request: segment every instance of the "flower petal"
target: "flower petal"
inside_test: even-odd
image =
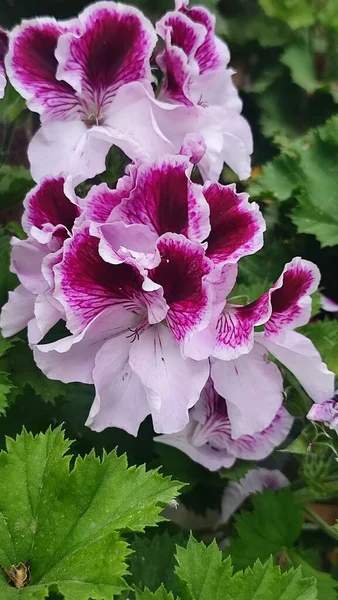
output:
[[[307,418],[312,421],[317,421],[322,422],[331,429],[335,430],[338,434],[338,397],[337,392],[334,397],[321,403],[314,403],[307,415]]]
[[[126,225],[121,221],[114,223],[106,223],[98,227],[90,226],[91,233],[98,236],[100,240],[99,247],[99,253],[106,262],[113,264],[119,264],[127,261],[130,264],[135,264],[146,269],[152,269],[158,265],[160,261],[160,256],[156,247],[157,237],[146,225],[138,224]]]
[[[98,314],[106,307],[116,304],[120,304],[138,315],[140,321],[145,320],[147,313],[147,303],[149,300],[149,313],[153,314],[152,309],[156,311],[156,307],[158,303],[158,310],[166,314],[166,310],[161,291],[157,291],[153,288],[148,293],[142,289],[144,278],[137,269],[126,263],[115,265],[105,262],[99,254],[99,238],[90,235],[88,227],[84,227],[75,233],[72,239],[65,241],[63,261],[54,268],[55,276],[55,297],[65,309],[67,320],[67,326],[74,334],[78,333]]]
[[[96,357],[93,379],[96,390],[96,396],[88,417],[86,425],[95,431],[101,431],[108,427],[119,427],[136,437],[140,425],[150,412],[146,394],[143,385],[138,377],[131,369],[129,363],[129,353],[132,343],[123,335],[106,342],[99,351]]]
[[[26,233],[35,237],[34,233],[38,235],[37,240],[41,243],[49,243],[54,233],[62,242],[72,230],[75,219],[80,215],[80,208],[71,202],[64,192],[64,177],[58,178],[48,178],[43,180],[28,193],[25,199],[24,204],[25,210],[22,221],[23,228]]]
[[[189,176],[192,167],[188,160],[182,156],[177,156],[158,160],[153,163],[140,166],[137,170],[134,189],[130,193],[112,213],[110,220],[122,220],[128,224],[140,223],[148,226],[151,231],[156,233],[158,237],[167,232],[182,234],[194,241],[201,241],[206,238],[210,230],[208,205],[203,196],[200,186],[192,183]]]
[[[39,243],[33,239],[20,240],[17,238],[13,237],[11,242],[12,246],[11,263],[11,271],[17,275],[21,283],[31,292],[35,294],[43,293],[48,290],[48,284],[42,273],[42,263],[49,251],[48,247]]]
[[[39,181],[45,177],[64,175],[71,175],[75,186],[87,179],[95,176],[106,170],[105,158],[114,141],[108,139],[104,130],[102,136],[98,135],[102,133],[99,127],[88,129],[83,121],[79,120],[72,121],[57,121],[45,122],[33,137],[28,148],[28,156],[30,163],[32,175],[35,181]]]
[[[157,246],[161,259],[159,266],[149,272],[149,278],[163,288],[164,296],[169,308],[167,316],[167,323],[177,341],[181,341],[190,332],[202,329],[207,326],[211,316],[212,296],[212,288],[207,279],[212,267],[210,261],[206,258],[203,246],[190,241],[182,235],[172,234],[164,234],[159,240]]]
[[[44,117],[58,119],[81,118],[84,114],[83,109],[73,89],[67,82],[56,79],[56,73],[58,64],[55,55],[55,50],[60,36],[67,32],[74,34],[78,28],[78,20],[59,23],[53,18],[46,17],[23,21],[21,25],[16,26],[10,34],[9,49],[5,61],[7,74],[13,86],[26,99],[29,109],[37,112]]]
[[[123,179],[123,185],[114,189],[109,188],[106,183],[92,186],[83,203],[84,209],[83,219],[100,223],[105,223],[113,209],[118,206],[124,197],[128,196],[129,193],[132,186],[132,180],[128,177],[124,177],[118,181],[118,185]]]
[[[256,203],[249,203],[247,194],[237,193],[235,184],[225,186],[218,183],[206,183],[203,189],[204,195],[210,207],[210,213],[211,231],[207,240],[208,244],[207,255],[214,263],[235,262],[244,256],[257,252],[263,245],[263,233],[266,228],[265,222]]]
[[[281,471],[277,470],[270,470],[261,468],[252,470],[243,478],[238,482],[230,482],[225,491],[222,499],[221,510],[221,516],[219,523],[226,523],[230,518],[249,496],[255,493],[260,492],[266,489],[278,490],[289,485],[289,481]]]
[[[156,325],[147,329],[132,343],[130,351],[130,364],[132,369],[140,378],[145,388],[153,421],[155,431],[162,433],[171,433],[182,430],[188,422],[188,409],[196,403],[209,374],[209,366],[208,361],[197,362],[190,359],[183,359],[179,347],[169,329],[163,325]]]
[[[55,54],[58,61],[57,78],[63,80],[73,87],[83,98],[89,110],[93,110],[97,119],[104,118],[105,113],[110,106],[118,88],[133,81],[140,81],[150,86],[151,81],[150,58],[156,43],[156,34],[151,24],[140,11],[135,8],[118,3],[102,1],[87,7],[79,16],[79,20],[82,26],[81,32],[76,36],[67,34],[60,37]]]
[[[79,335],[71,335],[52,343],[38,345],[33,348],[34,358],[39,368],[51,379],[59,380],[65,383],[74,382],[93,383],[93,372],[96,354],[104,343],[108,340],[115,337],[128,330],[128,327],[133,328],[138,323],[135,315],[120,306],[113,306],[105,309],[91,321]]]
[[[226,400],[233,438],[236,439],[244,435],[252,435],[263,430],[269,426],[281,405],[283,400],[283,380],[278,368],[275,364],[267,360],[267,354],[260,345],[255,343],[250,353],[231,361],[222,361],[215,359],[211,366],[211,374],[216,391]]]
[[[7,79],[6,81],[6,74],[4,65],[4,61],[8,48],[8,42],[9,40],[7,32],[0,27],[0,100],[4,96]]]
[[[8,295],[8,301],[2,308],[0,316],[0,327],[3,337],[9,337],[17,333],[26,327],[30,320],[34,318],[34,307],[36,295],[26,289],[23,285],[19,285],[14,291],[10,291]]]
[[[285,330],[277,336],[267,337],[260,333],[256,334],[257,342],[263,346],[295,375],[307,393],[314,402],[323,402],[334,395],[334,373],[328,370],[326,365],[322,362],[320,354],[309,339],[297,332]]]
[[[317,290],[320,279],[320,273],[318,267],[312,262],[296,257],[290,263],[286,264],[282,274],[271,290],[271,294],[272,314],[265,326],[265,330],[266,336],[272,336],[277,335],[282,329],[293,329],[309,322],[311,314],[311,301],[310,294]]]

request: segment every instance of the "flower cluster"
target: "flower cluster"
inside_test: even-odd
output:
[[[250,172],[251,133],[241,113],[241,104],[230,76],[228,48],[214,34],[214,20],[205,8],[188,8],[187,0],[176,0],[176,10],[165,15],[155,28],[163,43],[154,53],[157,37],[151,23],[135,8],[104,1],[89,7],[75,20],[60,23],[48,18],[25,22],[11,31],[5,65],[11,84],[26,98],[28,106],[40,114],[42,124],[28,148],[32,173],[38,184],[25,198],[23,224],[27,240],[12,239],[12,270],[21,280],[1,312],[2,335],[11,336],[28,325],[28,338],[37,364],[50,379],[94,383],[96,395],[86,424],[98,432],[112,425],[136,435],[141,422],[150,414],[160,442],[178,447],[211,470],[231,466],[237,458],[261,460],[286,438],[293,420],[283,406],[283,376],[270,354],[292,371],[311,398],[320,403],[333,395],[334,378],[309,340],[293,330],[309,321],[311,310],[311,295],[320,284],[317,266],[299,258],[292,259],[272,288],[251,304],[236,305],[230,296],[236,282],[238,260],[262,248],[265,223],[257,204],[249,202],[247,194],[237,192],[236,186],[217,183],[224,161],[244,179]],[[77,196],[75,185],[105,170],[106,153],[114,143],[132,160],[113,190],[104,183],[93,185],[85,198]],[[44,336],[61,320],[70,334],[51,343],[44,343]],[[194,177],[197,168],[202,178]]]

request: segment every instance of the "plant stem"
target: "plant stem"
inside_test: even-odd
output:
[[[338,541],[338,530],[336,530],[325,522],[318,514],[307,507],[304,507],[304,510],[307,515],[316,523],[317,523],[320,528],[328,535],[335,540]]]

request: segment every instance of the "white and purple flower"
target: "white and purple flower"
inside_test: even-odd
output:
[[[176,434],[157,436],[155,441],[167,444],[183,451],[192,459],[212,471],[217,470],[223,467],[230,468],[235,463],[236,459],[253,460],[261,460],[265,458],[279,445],[284,441],[290,430],[293,420],[284,407],[281,406],[270,425],[264,430],[251,436],[247,434],[236,439],[232,437],[231,425],[228,414],[226,401],[216,391],[210,379],[205,387],[197,404],[189,412],[189,423],[184,430]]]
[[[311,421],[317,421],[323,423],[338,434],[338,392],[336,392],[334,396],[330,399],[313,405],[307,415],[307,418]]]

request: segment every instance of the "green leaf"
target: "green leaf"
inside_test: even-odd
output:
[[[337,600],[338,581],[333,578],[330,574],[320,571],[315,568],[306,560],[304,551],[297,549],[290,549],[288,552],[288,557],[293,567],[301,567],[303,575],[306,577],[315,577],[317,582],[318,596],[318,600]]]
[[[235,518],[235,524],[238,536],[227,549],[232,558],[236,570],[253,564],[255,559],[265,560],[271,555],[279,554],[285,547],[291,547],[300,534],[303,522],[302,511],[294,501],[291,492],[287,490],[281,490],[277,492],[269,491],[254,495],[252,500],[253,508],[252,512],[242,510]]]
[[[0,294],[0,305],[2,305],[7,301],[8,291],[13,289],[16,285],[18,281],[16,275],[15,275],[9,271],[10,259],[10,238],[4,231],[0,226]],[[0,185],[1,188],[1,182]]]
[[[259,0],[259,3],[268,16],[276,18],[288,24],[291,29],[296,29],[308,26],[313,24],[315,19],[313,3],[308,0]]]
[[[300,328],[299,331],[311,340],[321,355],[323,361],[327,364],[328,368],[334,372],[338,377],[338,321],[334,320],[324,319],[325,320],[312,322]]]
[[[293,81],[309,93],[312,93],[322,85],[317,79],[315,68],[314,57],[310,50],[309,45],[304,40],[300,39],[297,42],[288,46],[282,55],[280,59],[282,63],[289,67]]]
[[[0,211],[7,209],[23,201],[26,194],[33,187],[34,182],[30,174],[29,170],[21,166],[12,166],[4,164],[0,166]]]
[[[162,584],[155,592],[151,592],[150,590],[146,588],[142,591],[136,589],[135,591],[135,595],[137,600],[174,600],[174,596],[171,592],[167,592],[164,586]]]
[[[0,120],[7,121],[8,123],[12,123],[16,121],[26,107],[25,101],[19,94],[11,85],[8,81],[7,83],[5,92],[5,96],[0,100]]]
[[[126,542],[120,539],[118,532],[126,530],[143,531],[145,526],[152,526],[163,519],[160,514],[161,510],[178,492],[179,485],[153,471],[146,472],[144,467],[127,469],[126,457],[117,457],[116,452],[105,454],[101,460],[92,453],[84,458],[76,458],[73,470],[69,470],[71,456],[65,454],[69,448],[70,442],[64,439],[63,432],[59,428],[34,437],[25,431],[15,439],[7,438],[7,452],[0,453],[0,563],[7,568],[20,562],[31,562],[31,583],[20,591],[21,598],[45,598],[48,589],[62,593],[71,600],[82,600],[90,597],[94,600],[111,600],[112,596],[127,587],[123,578],[126,572],[125,560],[129,552]],[[19,593],[8,586],[4,576],[0,580],[1,600],[15,600]]]
[[[175,556],[176,544],[183,544],[184,538],[183,534],[178,534],[172,537],[166,532],[149,538],[144,536],[136,536],[132,542],[131,547],[133,551],[129,559],[131,578],[131,582],[140,589],[147,588],[154,591],[163,583],[165,587],[176,594],[178,591],[174,574]]]
[[[284,201],[290,198],[293,191],[301,181],[297,168],[297,163],[295,158],[291,156],[283,154],[264,166],[262,174],[258,178],[250,187],[249,192],[254,197],[266,197],[270,194],[279,201]]]
[[[8,399],[8,395],[9,395],[13,387],[12,383],[9,378],[7,373],[1,372],[0,373],[0,415],[4,414],[9,403]]]
[[[303,430],[291,443],[291,444],[284,449],[279,451],[286,452],[294,454],[298,454],[303,455],[309,453],[309,445],[313,440],[314,436],[314,432],[313,427],[311,424],[304,428]]]
[[[282,574],[279,568],[273,566],[271,559],[264,564],[256,561],[252,568],[248,568],[243,572],[238,572],[232,575],[233,570],[230,557],[224,561],[215,541],[208,546],[191,538],[186,549],[178,548],[176,573],[180,581],[181,589],[181,597],[185,600],[317,600],[316,585],[314,578],[302,580],[301,569],[291,570]],[[138,600],[144,600],[141,595]]]

